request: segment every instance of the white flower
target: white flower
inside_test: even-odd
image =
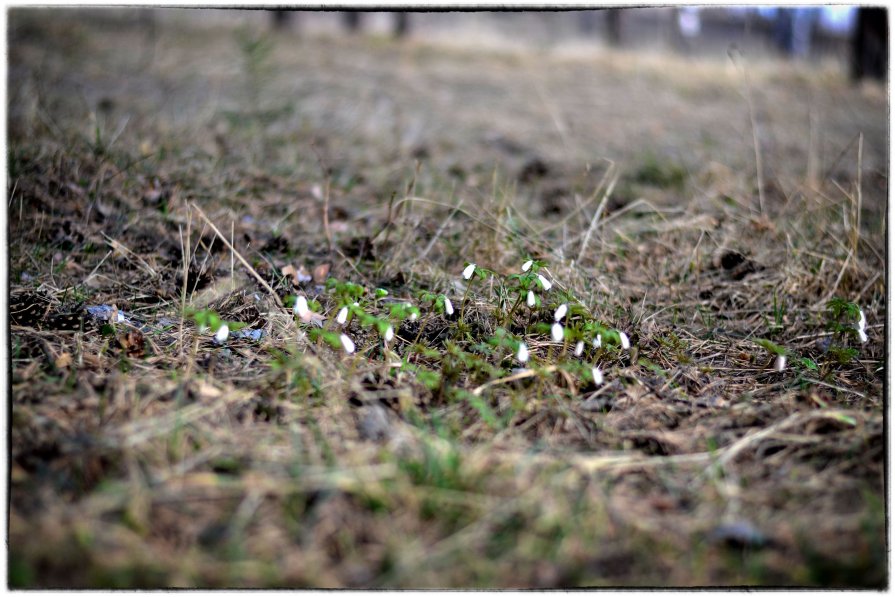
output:
[[[856,326],[857,331],[860,339],[862,343],[866,343],[868,341],[868,337],[865,331],[866,329],[866,319],[865,315],[863,311],[859,309],[860,318]]]
[[[522,272],[526,272],[530,269],[533,264],[533,260],[527,260],[522,266]]]
[[[358,307],[359,305],[359,303],[358,302],[354,302],[353,305],[353,306]]]
[[[336,320],[337,320],[338,324],[342,325],[346,324],[348,312],[348,307],[342,307],[338,313]]]
[[[786,357],[783,355],[778,355],[775,360],[774,369],[779,372],[784,370],[786,366]]]
[[[307,318],[310,314],[310,310],[306,299],[304,296],[298,295],[296,299],[293,310],[295,314],[296,314],[303,319]]]
[[[558,342],[563,341],[564,331],[562,325],[558,323],[554,323],[551,329],[551,334],[553,341]]]
[[[596,366],[594,366],[591,371],[593,379],[595,385],[601,385],[604,380],[603,375],[600,369]]]
[[[619,336],[622,349],[627,350],[630,348],[630,342],[628,337],[626,333],[622,331],[619,331]]]
[[[340,340],[345,351],[349,354],[353,353],[355,349],[355,345],[353,341],[345,334],[340,334]]]
[[[524,342],[520,343],[516,357],[520,362],[524,363],[528,361],[529,357],[529,352],[526,344]]]
[[[576,357],[580,357],[583,352],[584,346],[584,342],[582,341],[578,341],[575,347],[574,353]]]
[[[602,338],[601,334],[597,334],[595,338],[593,339],[592,344],[594,348],[600,348],[602,344]]]
[[[227,324],[222,324],[219,328],[215,335],[215,340],[219,343],[224,343],[227,339],[229,335],[229,328]]]
[[[527,296],[526,303],[530,309],[534,307],[536,303],[535,296],[533,292],[534,291],[529,290]]]
[[[393,326],[389,325],[384,335],[384,339],[386,343],[391,341],[394,337],[394,333]]]
[[[444,305],[446,314],[450,316],[454,314],[454,309],[452,303],[449,298],[445,297]]]
[[[475,263],[471,263],[467,265],[462,274],[464,279],[469,280],[475,272],[476,265]]]
[[[542,275],[538,273],[538,279],[542,286],[545,291],[549,291],[553,284]]]
[[[557,322],[561,321],[566,314],[568,309],[566,304],[561,304],[556,310],[554,316],[555,321]]]
[[[411,312],[409,319],[411,321],[416,321],[416,320],[418,317],[418,313],[414,311],[415,312]]]

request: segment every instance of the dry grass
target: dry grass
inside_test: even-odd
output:
[[[622,55],[595,57],[455,50],[375,39],[269,37],[269,50],[253,30],[192,28],[189,21],[163,21],[153,39],[135,22],[109,27],[94,19],[15,10],[10,14],[9,197],[12,377],[10,583],[18,587],[512,587],[756,585],[881,587],[887,582],[883,491],[884,225],[888,159],[885,98],[873,89],[856,89],[830,73],[746,62],[751,86],[729,65]],[[359,349],[350,356],[332,348],[282,304],[298,293],[318,301],[324,330],[334,329],[339,300],[321,286],[327,276],[364,286],[363,309],[382,318],[393,302],[420,306],[419,321],[392,319],[397,337],[386,351],[377,332],[353,319],[346,328]],[[577,306],[565,321],[569,328],[600,324],[607,344],[578,358],[542,328],[562,301]],[[518,308],[508,279],[530,255],[542,261],[555,284],[537,309]],[[192,313],[203,308],[264,335],[220,344],[199,329]],[[836,297],[861,306],[868,323],[866,344],[844,327],[832,330],[827,301]],[[511,344],[494,347],[501,329],[527,342],[533,359],[521,373]],[[110,326],[83,311],[95,305],[113,305],[129,319]],[[459,272],[470,261],[494,271],[468,289]],[[449,317],[426,303],[420,292],[450,296],[457,312]],[[783,372],[757,340],[768,340],[789,354]],[[280,271],[301,266],[318,279],[296,285]],[[756,185],[754,145],[765,163],[761,193]],[[616,348],[612,329],[628,332],[631,350]],[[599,363],[606,381],[596,387],[588,376]]]

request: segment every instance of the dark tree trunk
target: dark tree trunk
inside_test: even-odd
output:
[[[343,12],[343,23],[346,29],[347,30],[352,33],[359,31],[361,24],[361,13],[352,11],[350,12]]]
[[[616,47],[621,45],[621,9],[607,9],[606,16],[607,38],[609,45]]]
[[[397,12],[393,13],[394,21],[394,28],[393,30],[395,38],[402,38],[406,36],[409,31],[409,14],[406,12]]]
[[[273,28],[276,30],[284,30],[289,28],[293,15],[293,11],[287,10],[273,10],[271,12]]]
[[[887,9],[878,7],[859,7],[856,24],[852,39],[852,54],[851,75],[853,80],[857,81],[865,77],[870,77],[880,80],[884,80],[887,74],[888,66],[888,32]]]

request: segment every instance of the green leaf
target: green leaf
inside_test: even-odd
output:
[[[811,358],[802,357],[799,362],[807,369],[814,371],[818,370],[818,366]]]
[[[843,413],[833,412],[828,414],[832,418],[843,423],[847,424],[851,426],[856,426],[857,422],[855,418],[849,415]]]
[[[764,348],[770,353],[774,355],[781,356],[786,355],[786,349],[778,345],[771,341],[766,339],[761,338],[759,339],[754,339],[755,343]]]

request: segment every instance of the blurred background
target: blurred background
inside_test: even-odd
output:
[[[556,11],[489,12],[396,12],[269,10],[164,10],[104,9],[95,13],[97,19],[113,25],[123,20],[136,21],[148,27],[173,21],[187,21],[194,25],[214,27],[230,24],[269,24],[271,28],[297,35],[332,35],[358,33],[468,45],[524,46],[534,44],[547,47],[566,46],[605,46],[637,50],[672,51],[697,57],[726,59],[731,43],[754,58],[775,56],[818,64],[832,61],[837,63],[853,78],[871,77],[881,79],[887,71],[888,39],[886,10],[882,7],[831,6],[773,7],[665,7]]]

